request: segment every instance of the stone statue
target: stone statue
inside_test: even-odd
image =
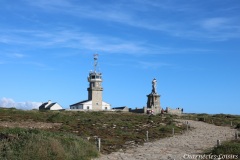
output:
[[[154,94],[158,93],[156,91],[157,84],[157,80],[154,78],[152,81],[152,93]]]

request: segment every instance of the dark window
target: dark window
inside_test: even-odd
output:
[[[95,75],[94,75],[90,77],[92,78],[90,79],[95,79]]]

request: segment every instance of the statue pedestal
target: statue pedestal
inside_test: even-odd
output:
[[[147,104],[147,112],[153,112],[153,114],[156,114],[161,113],[160,99],[160,95],[156,93],[150,93],[150,94],[146,96],[148,97]]]

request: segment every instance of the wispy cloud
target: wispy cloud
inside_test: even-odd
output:
[[[198,22],[199,26],[199,33],[206,33],[202,35],[202,37],[212,39],[218,41],[222,41],[234,38],[240,38],[240,23],[235,23],[238,22],[235,18],[217,17],[213,18],[206,18],[197,22],[196,21],[196,25]]]
[[[16,30],[11,31],[9,30],[6,32],[10,33],[11,37],[9,37],[9,45],[20,45],[25,47],[23,48],[35,48],[33,49],[42,48],[70,48],[83,50],[87,50],[93,52],[99,52],[111,54],[115,53],[126,54],[140,55],[151,54],[195,54],[204,53],[212,50],[201,48],[177,48],[155,45],[157,44],[149,44],[148,42],[139,40],[129,40],[113,37],[115,36],[100,35],[83,32],[76,30],[63,29],[59,30],[58,29],[52,31]],[[19,58],[25,57],[25,55],[20,53],[14,53],[10,55]],[[2,36],[5,33],[2,29]],[[1,35],[0,38],[1,41]]]
[[[129,53],[136,52],[140,52],[144,50],[144,47],[141,47],[141,42],[128,41],[113,37],[109,36],[99,35],[94,35],[78,31],[63,30],[57,31],[36,31],[14,30],[12,31],[8,31],[8,33],[11,32],[11,36],[9,35],[8,39],[4,42],[10,45],[22,45],[26,48],[33,48],[31,47],[38,48],[55,47],[74,48],[92,50],[107,52],[125,52]],[[24,55],[19,53],[15,53],[10,55],[10,56],[18,58],[24,57]],[[5,31],[2,31],[2,35],[4,35]],[[2,39],[0,35],[0,41]]]
[[[14,53],[10,55],[11,57],[16,58],[21,58],[25,57],[25,55],[20,53]]]
[[[225,28],[226,24],[230,24],[229,23],[230,20],[226,18],[219,17],[217,18],[211,18],[205,19],[199,24],[204,28],[209,30],[216,29],[221,29]]]
[[[138,67],[140,67],[146,69],[157,69],[163,67],[169,67],[174,65],[172,64],[160,62],[156,62],[142,61],[138,61]]]
[[[29,101],[25,102],[16,102],[12,99],[11,98],[7,98],[3,97],[0,101],[0,107],[4,107],[9,108],[13,107],[19,109],[29,110],[34,109],[38,109],[38,107],[43,103],[39,102],[33,102]]]
[[[227,40],[232,38],[236,38],[240,36],[239,22],[235,21],[235,23],[229,23],[229,18],[206,18],[199,16],[194,16],[197,18],[190,18],[198,13],[207,11],[197,8],[201,5],[193,5],[193,3],[179,3],[175,1],[171,2],[167,1],[162,2],[154,1],[141,1],[137,0],[127,3],[123,1],[116,3],[111,2],[106,4],[106,3],[95,2],[89,3],[73,3],[73,1],[62,0],[58,1],[54,0],[45,0],[35,1],[25,0],[31,5],[40,8],[47,11],[56,12],[67,14],[73,16],[82,18],[86,18],[95,20],[108,21],[118,23],[124,25],[151,30],[159,32],[163,32],[171,36],[185,38],[195,40],[199,40],[204,39],[214,41],[214,40],[219,41],[219,36],[221,40]],[[170,17],[166,18],[165,16],[169,14],[177,15],[181,13],[178,20],[174,19]],[[216,29],[222,29],[225,28],[223,32],[216,32],[215,28]]]

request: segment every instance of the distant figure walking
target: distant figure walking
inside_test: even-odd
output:
[[[162,107],[161,114],[164,114],[164,109]]]

